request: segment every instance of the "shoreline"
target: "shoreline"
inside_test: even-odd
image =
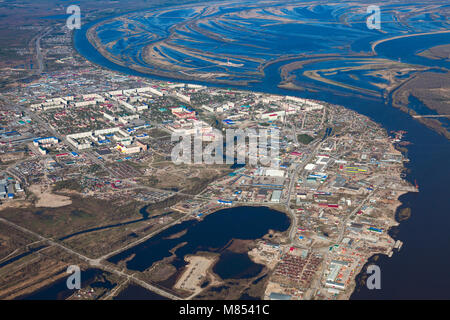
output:
[[[262,62],[258,68],[259,77],[254,79],[233,80],[234,75],[230,75],[229,79],[221,79],[213,74],[212,76],[194,75],[188,74],[182,71],[181,72],[156,69],[150,69],[144,65],[140,65],[134,62],[124,63],[119,57],[115,57],[104,49],[99,43],[96,34],[96,29],[112,19],[128,16],[134,12],[129,12],[90,21],[90,25],[84,32],[84,37],[91,47],[104,59],[115,66],[114,68],[105,67],[100,63],[92,62],[103,68],[110,70],[114,70],[120,68],[129,70],[115,71],[117,72],[164,81],[184,81],[216,86],[226,86],[245,87],[262,84],[267,75],[267,68],[273,65],[285,62],[290,66],[289,60],[299,60],[292,63],[301,63],[305,56],[303,53],[296,56],[289,54],[284,54],[274,60]],[[405,34],[377,40],[368,44],[368,51],[364,54],[356,52],[350,54],[356,58],[372,58],[377,57],[376,48],[379,44],[400,39],[411,37],[430,36],[449,33],[450,30],[439,30],[439,31],[416,33],[418,34]],[[326,86],[331,85],[336,87],[336,92],[340,89],[354,91],[353,94],[357,95],[359,94],[368,99],[382,97],[382,94],[370,89],[360,88],[330,80],[314,75],[314,71],[309,71],[305,76],[309,78],[313,81],[323,82]],[[438,120],[427,118],[416,118],[415,120],[425,125],[450,140],[450,134]],[[280,72],[281,80],[276,87],[282,89],[302,92],[305,88],[299,88],[292,82],[295,78],[284,79]],[[320,59],[324,59],[335,54],[333,53],[310,55],[311,60]],[[392,106],[406,113],[415,113],[415,111],[392,102]],[[75,41],[72,41],[75,51],[81,56],[86,59],[75,47]],[[398,88],[397,87],[392,90],[388,90],[390,94],[395,92]]]
[[[290,229],[292,224],[292,220],[291,216],[287,213],[281,210],[273,208],[270,204],[241,204],[234,206],[228,208],[247,206],[258,207],[262,206],[270,208],[271,209],[279,211],[287,215],[291,222],[288,230]],[[399,223],[395,218],[395,214],[400,206],[403,204],[399,203],[396,207],[393,220],[395,223],[391,225],[389,231],[393,226],[397,226]],[[121,73],[119,72],[114,70],[98,64],[94,63],[96,65],[107,70],[117,73]],[[227,207],[223,207],[225,208],[218,208],[216,209],[212,212],[210,214],[214,213],[220,210],[227,209]],[[84,58],[84,59],[89,60],[84,56],[76,49],[74,49],[78,54]],[[405,191],[405,192],[398,195],[397,200],[399,202],[398,198],[400,197],[404,194],[408,192],[409,191]],[[362,267],[361,269],[356,275],[354,279],[360,274],[363,269]],[[209,88],[210,87],[215,87],[215,84],[210,85],[210,83],[208,83]],[[152,75],[148,73],[148,77],[151,79]],[[194,219],[196,217],[190,217],[188,220]],[[238,85],[240,84],[232,83],[234,85]],[[114,62],[113,62],[108,59],[109,62],[116,63]],[[353,289],[352,291],[352,295],[353,293],[355,289]],[[341,107],[348,109],[344,106]],[[277,61],[272,63],[272,64],[277,62],[279,61]],[[141,71],[135,70],[139,72]],[[404,180],[403,177],[402,180]]]
[[[441,34],[446,33],[450,33],[450,30],[440,30],[442,31],[429,32],[413,34],[405,35],[400,35],[384,39],[381,39],[376,41],[371,44],[371,49],[373,54],[376,54],[376,50],[375,49],[379,44],[393,40],[404,38],[420,36],[426,35]]]
[[[352,288],[350,292],[343,297],[347,298],[344,300],[350,300],[354,293],[356,293],[362,285],[359,280],[365,279],[366,274],[365,271],[369,265],[374,264],[378,259],[377,257],[383,255],[389,258],[391,258],[393,252],[395,255],[394,247],[389,254],[382,253],[376,252],[370,255],[366,261],[355,274],[348,288]],[[392,222],[388,230],[386,231],[389,236],[394,242],[398,240],[391,234],[391,230],[397,227],[402,223],[397,218],[397,214],[404,203],[398,199],[411,191],[405,191],[400,193],[395,200],[399,202],[395,209],[393,219],[390,221]],[[397,252],[401,249],[397,249],[396,248]]]

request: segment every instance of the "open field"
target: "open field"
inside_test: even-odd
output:
[[[62,207],[72,204],[70,197],[54,194],[51,191],[51,187],[45,187],[41,185],[34,185],[30,187],[30,191],[39,199],[35,204],[36,208],[43,207],[55,208]]]

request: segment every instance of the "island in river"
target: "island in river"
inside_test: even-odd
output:
[[[307,89],[342,91],[392,101],[392,105],[412,115],[418,120],[449,138],[450,111],[449,96],[450,88],[448,84],[450,63],[448,59],[449,29],[449,7],[436,0],[424,5],[413,3],[405,0],[382,4],[381,9],[381,29],[367,28],[367,3],[351,1],[267,1],[263,3],[248,1],[229,1],[225,7],[222,3],[197,3],[146,10],[95,21],[84,27],[83,36],[102,58],[115,65],[133,72],[174,79],[243,86],[252,86],[265,80],[270,65],[277,64],[281,75],[280,88],[303,91]],[[410,97],[418,99],[425,107],[420,110],[409,105]]]

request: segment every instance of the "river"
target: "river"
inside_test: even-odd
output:
[[[408,130],[406,138],[410,143],[407,156],[411,160],[405,165],[409,170],[406,179],[412,183],[417,180],[421,192],[405,194],[400,199],[406,206],[411,208],[411,218],[403,222],[396,228],[394,237],[404,242],[402,249],[390,258],[383,256],[376,262],[381,267],[381,290],[369,290],[363,287],[353,293],[351,299],[450,299],[450,278],[447,273],[450,268],[450,231],[450,199],[448,189],[450,174],[448,163],[450,156],[450,141],[416,121],[410,116],[393,107],[381,99],[365,97],[357,93],[337,88],[322,87],[320,91],[294,91],[277,88],[280,78],[278,69],[283,63],[275,63],[266,69],[263,81],[244,88],[240,87],[235,88],[315,99],[344,106],[368,117],[380,124],[389,132],[393,130]],[[450,42],[450,38],[447,34],[416,37],[410,41],[401,39],[385,42],[379,46],[380,54],[391,59],[400,59],[406,63],[423,63],[429,66],[447,67],[446,63],[414,56],[415,51]],[[93,23],[84,25],[74,36],[74,45],[78,52],[90,61],[106,68],[127,74],[146,77],[151,79],[175,81],[173,79],[150,76],[116,65],[103,57],[92,47],[85,37],[86,31]],[[204,82],[188,81],[192,83],[209,84]],[[211,239],[216,236],[212,232]],[[208,85],[219,86],[215,84]]]

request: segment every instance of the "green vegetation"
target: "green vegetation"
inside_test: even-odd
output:
[[[306,134],[301,134],[297,135],[297,138],[299,142],[306,145],[310,143],[310,142],[314,140],[314,138]]]
[[[87,173],[91,173],[92,174],[97,172],[101,170],[102,169],[100,165],[96,164],[94,164],[88,167],[90,168],[87,169]]]
[[[153,129],[149,132],[150,137],[155,138],[155,139],[163,137],[170,136],[170,133],[167,132],[161,129],[157,128]]]
[[[189,186],[182,191],[185,193],[194,195],[199,193],[204,189],[211,183],[221,176],[218,175],[214,175],[212,176],[207,178],[203,178],[195,177],[189,179]]]
[[[127,160],[122,162],[125,164],[126,164],[139,171],[139,170],[147,167],[147,165]]]
[[[69,179],[71,180],[60,181],[56,182],[53,188],[53,191],[59,191],[65,189],[72,190],[80,192],[84,189],[83,188],[78,181],[74,179]]]
[[[162,201],[156,203],[152,203],[147,206],[147,212],[149,212],[160,209],[166,209],[186,199],[188,197],[179,195],[175,195]]]
[[[71,216],[77,218],[92,218],[93,216],[93,215],[85,211],[76,209],[70,212]]]
[[[153,187],[155,186],[160,182],[158,178],[154,175],[153,175],[149,177],[144,180],[143,183],[144,184],[148,186]]]

